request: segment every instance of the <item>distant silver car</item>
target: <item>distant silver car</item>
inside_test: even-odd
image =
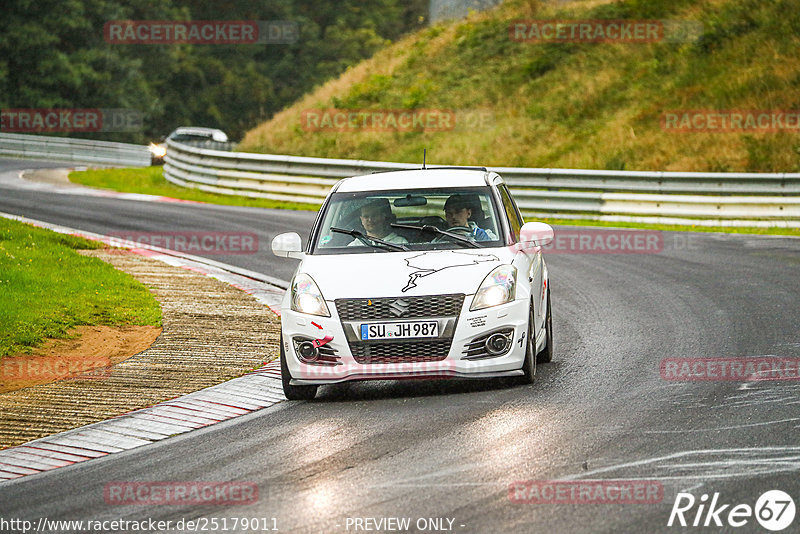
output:
[[[163,165],[167,149],[167,139],[192,146],[217,150],[230,150],[231,146],[227,134],[218,129],[199,127],[180,127],[157,143],[150,143],[149,148],[151,155],[151,165]]]

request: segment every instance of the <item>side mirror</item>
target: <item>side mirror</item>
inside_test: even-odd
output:
[[[550,225],[540,222],[528,222],[523,225],[520,231],[520,243],[523,248],[540,247],[547,245],[552,242],[554,235],[554,230]]]
[[[272,241],[271,246],[273,254],[280,257],[285,257],[297,259],[301,259],[303,257],[301,237],[295,232],[289,232],[275,236]]]

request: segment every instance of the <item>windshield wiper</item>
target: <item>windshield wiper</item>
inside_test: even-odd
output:
[[[425,225],[421,226],[393,223],[389,226],[396,228],[400,228],[431,232],[436,234],[450,237],[456,240],[457,242],[465,244],[473,248],[482,248],[473,241],[463,236],[443,230],[431,225]]]
[[[348,230],[335,227],[331,227],[330,230],[334,232],[343,233],[359,239],[365,245],[375,248],[387,250],[393,250],[408,251],[409,249],[403,245],[392,243],[373,237],[369,237],[357,230],[352,229]]]

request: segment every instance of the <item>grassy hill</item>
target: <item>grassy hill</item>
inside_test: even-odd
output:
[[[551,2],[508,0],[493,10],[474,14],[465,20],[427,28],[392,45],[309,94],[245,136],[240,149],[255,152],[411,162],[420,162],[423,147],[429,150],[429,162],[447,164],[645,170],[792,172],[800,170],[800,131],[787,128],[776,132],[691,132],[667,130],[661,125],[665,113],[682,110],[800,110],[800,10],[796,0],[652,0]],[[693,21],[702,23],[702,35],[688,42],[616,43],[537,43],[513,41],[509,35],[509,23],[521,19],[619,19]],[[459,126],[443,131],[308,131],[301,122],[304,111],[330,108],[353,110],[416,109],[454,110],[457,118],[482,118],[477,127]]]

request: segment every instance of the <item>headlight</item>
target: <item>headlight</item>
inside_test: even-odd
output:
[[[496,306],[513,301],[515,297],[515,293],[517,270],[513,265],[501,265],[488,274],[481,284],[473,299],[470,311]]]
[[[291,310],[307,314],[329,317],[330,315],[327,306],[317,285],[309,275],[301,273],[294,278],[291,288]]]
[[[148,147],[152,155],[156,157],[161,158],[165,156],[166,152],[166,145],[159,145],[152,143],[150,143],[149,147]]]

